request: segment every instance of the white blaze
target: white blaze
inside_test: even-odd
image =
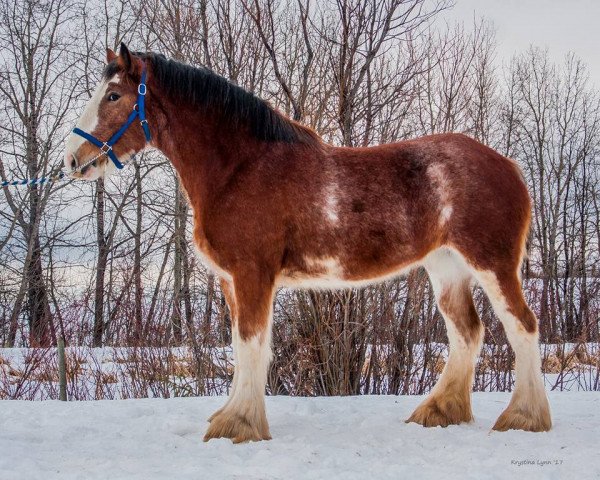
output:
[[[118,83],[120,77],[116,74],[112,79],[103,81],[99,84],[88,102],[84,111],[77,123],[77,127],[88,133],[92,133],[97,126],[98,122],[99,106],[101,101],[104,97],[110,83]],[[71,133],[66,142],[65,157],[65,168],[70,169],[69,158],[69,154],[75,154],[79,148],[86,140],[81,136]]]

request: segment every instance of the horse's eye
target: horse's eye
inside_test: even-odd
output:
[[[107,98],[107,100],[112,102],[117,101],[120,97],[120,95],[114,92],[111,92]]]

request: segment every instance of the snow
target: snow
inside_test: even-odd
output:
[[[515,431],[502,433],[489,431],[494,421],[508,403],[510,393],[475,393],[472,398],[476,420],[471,424],[430,429],[403,421],[423,398],[416,396],[319,397],[315,398],[267,397],[267,413],[271,426],[273,441],[236,445],[225,439],[202,442],[207,417],[225,402],[224,397],[121,400],[65,403],[56,401],[35,402],[19,401],[0,401],[0,479],[166,479],[372,479],[429,478],[433,479],[560,478],[599,479],[600,392],[550,392],[555,427],[551,432],[538,434]]]

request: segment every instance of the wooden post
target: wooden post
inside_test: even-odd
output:
[[[59,378],[59,400],[63,401],[67,401],[66,384],[66,368],[65,349],[65,345],[63,337],[59,337],[57,342],[58,348],[58,356]]]

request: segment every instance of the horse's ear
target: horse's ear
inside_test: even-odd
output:
[[[122,42],[120,46],[118,61],[118,63],[123,70],[128,73],[133,73],[134,68],[134,64],[132,56],[126,45]]]
[[[107,64],[110,63],[116,59],[117,57],[116,53],[112,50],[113,49],[108,48],[106,50],[106,58]]]

